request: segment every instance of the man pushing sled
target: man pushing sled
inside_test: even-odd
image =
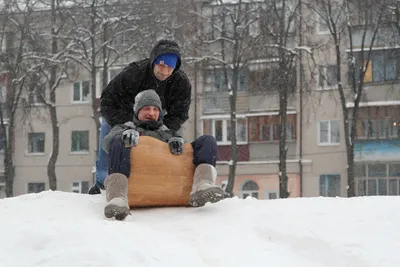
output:
[[[134,107],[134,116],[131,121],[114,126],[108,135],[103,139],[102,146],[109,156],[109,173],[104,182],[106,193],[107,204],[104,210],[104,214],[108,218],[114,217],[118,220],[123,220],[126,216],[130,214],[128,202],[128,178],[130,174],[130,152],[131,148],[139,143],[139,136],[149,136],[158,139],[167,143],[172,154],[178,155],[182,154],[183,150],[184,139],[167,128],[159,117],[162,105],[160,98],[156,92],[152,89],[143,91],[136,96]],[[192,142],[193,151],[193,162],[195,169],[192,189],[190,194],[189,205],[196,207],[204,206],[208,202],[214,203],[219,201],[224,198],[224,192],[221,187],[214,184],[217,176],[216,166],[216,150],[217,146],[215,138],[209,135],[203,135]]]

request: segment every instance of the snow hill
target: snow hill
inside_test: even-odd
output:
[[[245,200],[235,198],[225,200],[213,205],[209,204],[201,208],[165,208],[132,210],[132,215],[122,222],[107,220],[103,217],[104,197],[100,195],[93,196],[71,193],[46,191],[39,194],[31,194],[0,200],[0,266],[5,267],[93,267],[201,267],[281,266],[286,267],[296,266],[382,267],[386,266],[391,267],[400,266],[400,197],[370,197],[346,199],[342,198],[308,198],[262,201],[249,198]]]

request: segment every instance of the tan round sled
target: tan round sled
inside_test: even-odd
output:
[[[138,145],[132,148],[130,153],[131,159],[131,163],[130,176],[128,182],[128,203],[131,208],[140,207],[156,207],[179,206],[188,206],[190,192],[192,188],[194,171],[193,158],[193,149],[191,144],[184,144],[183,154],[179,155],[174,155],[170,152],[168,144],[164,142],[151,137],[141,136]]]

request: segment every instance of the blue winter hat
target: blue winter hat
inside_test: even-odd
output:
[[[163,54],[159,56],[155,59],[154,64],[161,64],[166,65],[175,69],[178,60],[178,56],[175,54],[171,54],[172,53],[168,54]]]

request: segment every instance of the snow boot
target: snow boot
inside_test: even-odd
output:
[[[201,164],[196,167],[194,175],[194,179],[191,193],[190,194],[189,204],[194,207],[199,207],[203,206],[208,202],[215,203],[223,199],[224,199],[224,190],[219,186],[214,184],[217,176],[217,172],[214,166],[207,164]]]
[[[88,194],[92,195],[101,194],[100,188],[95,184],[89,189]]]
[[[106,199],[108,203],[104,209],[104,213],[106,218],[111,218],[115,217],[116,220],[124,220],[128,214],[130,216],[130,209],[128,203],[128,180],[126,176],[122,174],[118,173],[113,173],[106,177],[105,182],[106,195]]]

